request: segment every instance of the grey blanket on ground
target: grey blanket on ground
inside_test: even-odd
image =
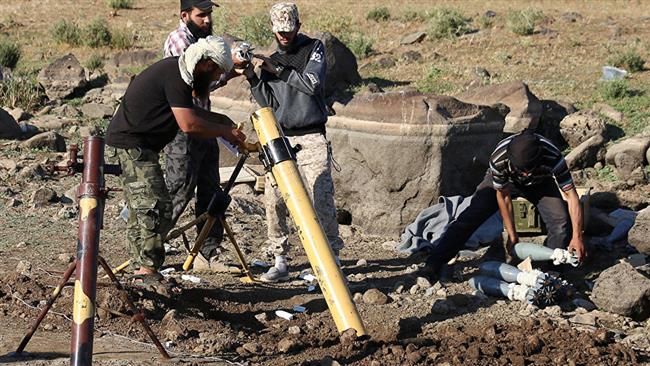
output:
[[[414,221],[406,227],[404,232],[401,236],[401,243],[394,248],[399,252],[411,254],[415,253],[426,248],[432,248],[436,246],[439,239],[449,224],[455,220],[469,206],[472,197],[454,196],[449,197],[441,196],[436,204],[421,211]],[[482,244],[488,243],[500,237],[503,230],[503,224],[500,216],[497,211],[476,230],[465,245],[466,247],[475,248]]]

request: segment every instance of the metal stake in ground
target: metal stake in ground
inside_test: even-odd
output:
[[[106,192],[104,181],[104,172],[119,173],[119,167],[104,165],[104,138],[92,136],[84,139],[82,181],[77,190],[80,210],[78,225],[77,264],[73,303],[73,316],[71,350],[71,365],[92,365],[93,341],[97,273],[100,230],[102,226],[104,204]]]

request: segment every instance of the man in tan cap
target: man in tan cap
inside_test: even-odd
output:
[[[334,190],[331,174],[332,153],[330,144],[326,137],[325,125],[328,118],[328,107],[325,102],[324,89],[326,69],[325,50],[322,42],[299,33],[301,25],[297,6],[292,3],[278,3],[271,8],[270,13],[271,21],[277,44],[277,51],[269,57],[255,56],[263,60],[261,73],[259,79],[250,67],[244,72],[251,86],[251,91],[259,105],[272,107],[282,129],[292,145],[301,145],[302,149],[297,154],[297,163],[321,224],[336,255],[343,246],[339,233],[333,194]],[[286,257],[288,245],[287,209],[277,189],[267,189],[265,193],[268,234],[270,245],[267,252],[275,256],[275,265],[261,279],[267,282],[283,281],[289,278]],[[272,186],[272,177],[267,174],[267,188]]]

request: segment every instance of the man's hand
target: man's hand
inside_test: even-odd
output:
[[[278,64],[270,58],[262,55],[257,55],[257,54],[253,56],[263,61],[261,68],[272,74],[276,76],[280,74],[283,68]]]
[[[568,248],[569,252],[575,253],[581,263],[584,259],[587,255],[586,248],[585,250],[583,239],[574,237],[570,242]]]
[[[247,146],[245,144],[246,137],[244,133],[239,129],[235,127],[234,127],[227,132],[229,133],[224,134],[222,137],[235,146],[243,147]]]

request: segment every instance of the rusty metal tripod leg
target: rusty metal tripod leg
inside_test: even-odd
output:
[[[62,290],[63,289],[74,272],[76,268],[76,259],[69,266],[63,275],[61,280],[53,292],[50,298],[45,305],[41,310],[36,320],[27,334],[23,338],[20,344],[16,350],[17,355],[18,354],[22,353],[34,334],[49,311],[54,303],[60,295]]]
[[[134,305],[125,289],[117,279],[111,270],[104,258],[100,256],[98,259],[100,264],[109,276],[111,280],[115,285],[118,290],[121,291],[123,298],[126,302],[134,315],[134,319],[140,322],[146,332],[154,344],[161,354],[165,359],[171,358],[158,339],[153,331],[148,324],[141,311]]]

